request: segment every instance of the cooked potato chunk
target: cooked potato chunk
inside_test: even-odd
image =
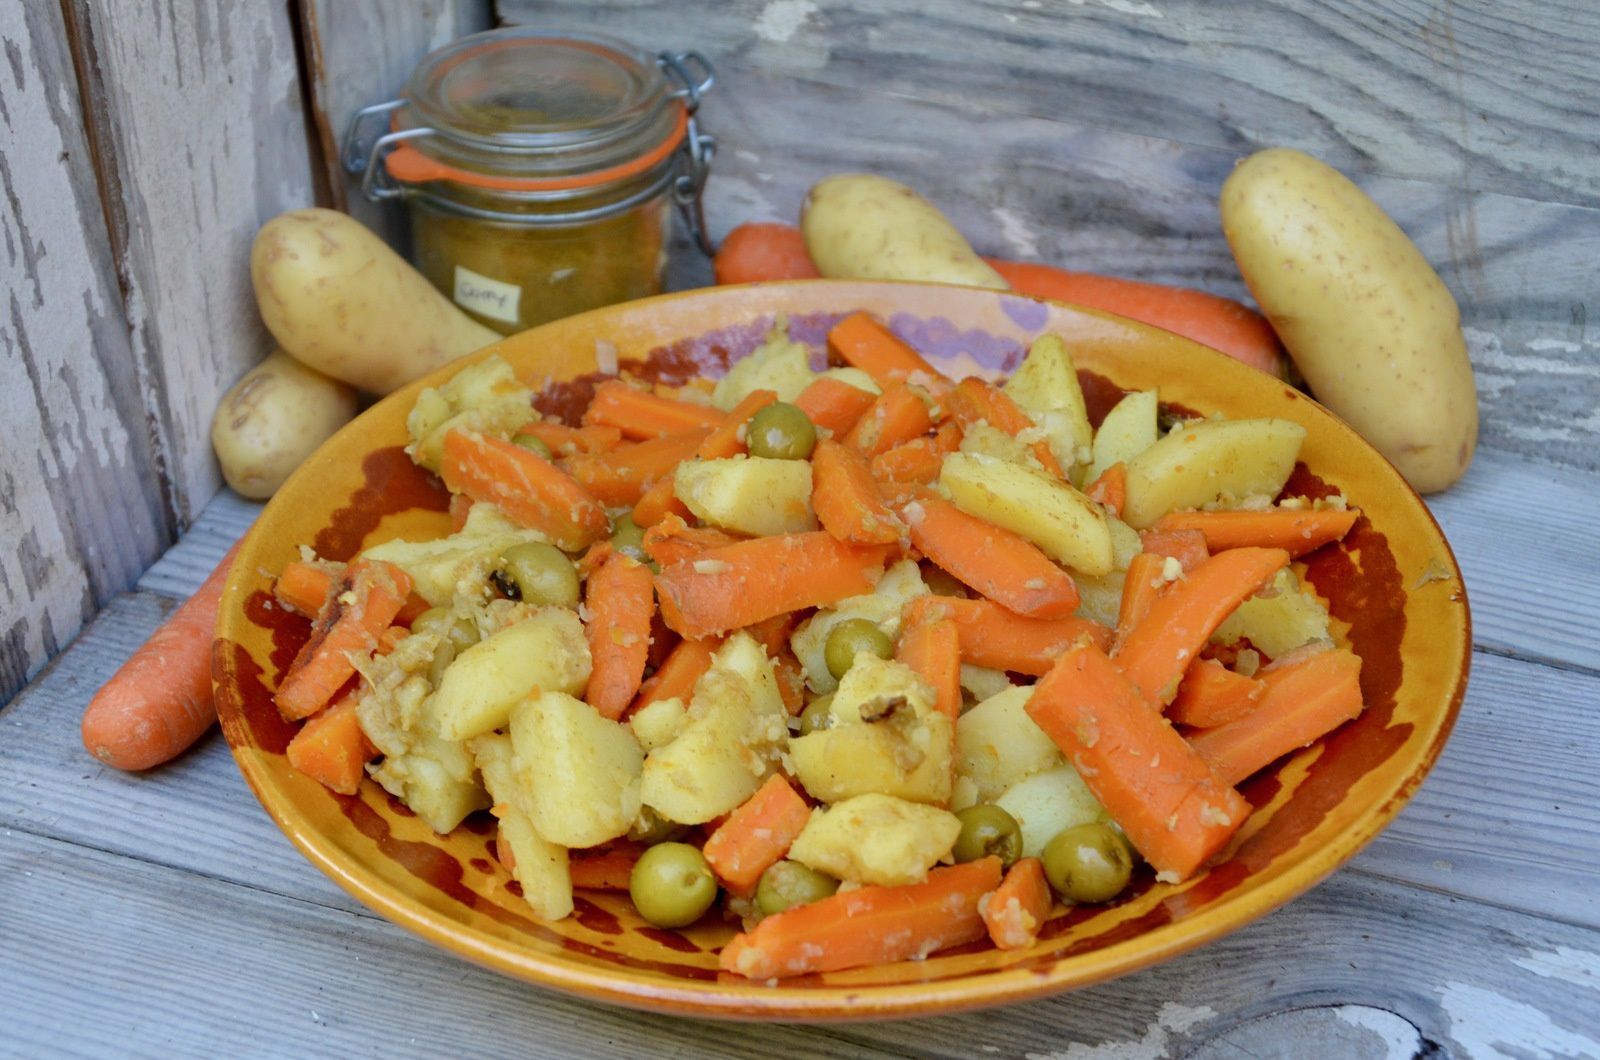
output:
[[[872,592],[841,601],[832,609],[819,610],[792,633],[790,644],[800,662],[809,688],[820,694],[834,691],[839,685],[826,666],[825,645],[829,632],[840,622],[853,618],[862,618],[872,622],[892,640],[899,636],[903,606],[916,597],[929,594],[915,561],[904,560],[888,568]]]
[[[834,724],[858,724],[882,718],[889,707],[899,702],[910,706],[916,716],[925,716],[935,711],[936,692],[908,666],[898,661],[862,654],[839,682],[829,709]]]
[[[1080,575],[1075,578],[1081,602],[1074,614],[1114,629],[1118,620],[1126,575],[1125,571],[1115,570],[1107,574],[1094,577]]]
[[[678,466],[674,476],[674,492],[699,519],[729,531],[755,536],[800,532],[816,529],[817,523],[811,505],[812,479],[810,462],[739,455],[734,458],[686,461]]]
[[[411,441],[408,450],[417,464],[438,472],[442,456],[444,435],[451,429],[462,428],[508,440],[519,427],[535,418],[531,391],[515,375],[509,364],[499,357],[491,357],[457,373],[440,387],[423,389],[407,419],[407,428]]]
[[[499,822],[497,844],[506,844],[511,851],[512,875],[521,886],[524,898],[537,916],[546,920],[561,920],[573,911],[572,889],[567,850],[563,847],[547,841],[532,826],[525,793],[518,781],[518,767],[510,737],[498,734],[489,734],[472,739],[468,744],[490,793]]]
[[[1033,343],[1019,368],[1003,386],[1003,390],[1045,431],[1052,453],[1064,469],[1085,464],[1093,435],[1075,366],[1061,338],[1047,335],[1039,338]]]
[[[908,707],[886,720],[870,724],[842,725],[797,737],[790,742],[790,757],[795,775],[814,798],[830,802],[870,793],[883,794],[918,802],[942,804],[949,800],[951,788],[950,720],[941,713],[918,719]]]
[[[1045,470],[1031,447],[1017,438],[989,425],[985,421],[972,424],[963,434],[958,451],[988,456],[1029,467],[1041,471]]]
[[[754,390],[763,389],[775,392],[780,401],[791,402],[817,377],[810,367],[810,351],[805,345],[791,341],[788,336],[786,323],[781,317],[774,325],[762,345],[744,358],[734,363],[716,385],[712,393],[712,402],[718,409],[730,410]]]
[[[1158,391],[1149,390],[1126,394],[1107,414],[1094,436],[1093,460],[1086,477],[1091,482],[1114,463],[1126,463],[1155,443],[1158,436]]]
[[[1099,575],[1113,570],[1114,556],[1111,536],[1105,513],[1078,490],[1041,472],[979,454],[957,453],[945,458],[939,481],[959,508],[1029,539],[1056,560],[1084,574]]]
[[[461,652],[446,669],[440,686],[429,705],[438,730],[447,739],[461,740],[505,727],[514,705],[534,691],[580,694],[589,678],[592,663],[582,625],[574,611],[551,607],[537,610],[530,617],[509,626]]]
[[[960,831],[960,821],[948,811],[880,794],[864,794],[815,811],[789,851],[789,858],[843,880],[890,886],[914,884],[924,880],[929,869],[949,854]]]
[[[994,801],[1017,821],[1023,835],[1023,856],[1039,856],[1050,839],[1066,828],[1095,821],[1110,821],[1110,817],[1070,765],[1063,764],[1055,768],[1029,776],[1011,786]]]
[[[640,744],[647,752],[671,742],[677,735],[687,714],[687,707],[679,697],[673,697],[663,700],[657,700],[637,710],[629,717],[628,722]]]
[[[643,754],[629,727],[608,719],[587,703],[561,692],[548,691],[520,703],[510,714],[510,733],[531,823],[547,841],[567,847],[590,847],[625,834],[639,813]]]
[[[1014,687],[981,702],[958,718],[956,729],[958,774],[973,779],[979,801],[992,801],[1014,784],[1029,776],[1064,764],[1057,745],[1028,717],[1025,709],[1032,692],[1032,687]]]
[[[1293,570],[1286,568],[1280,570],[1267,590],[1243,602],[1218,628],[1212,638],[1216,643],[1231,644],[1243,638],[1271,658],[1277,658],[1305,644],[1330,638],[1329,614],[1320,600],[1303,588]]]
[[[1206,507],[1216,503],[1258,496],[1275,497],[1282,489],[1294,467],[1306,429],[1288,420],[1264,419],[1214,420],[1180,425],[1127,464],[1126,501],[1122,517],[1135,528],[1143,530],[1168,511]]]
[[[711,668],[701,677],[680,729],[671,741],[652,750],[644,761],[641,790],[643,802],[669,820],[684,824],[702,823],[731,810],[750,796],[773,770],[787,740],[787,715],[771,664],[759,644],[745,632],[734,633],[714,655]]]
[[[1014,686],[1004,671],[963,663],[960,668],[960,683],[964,691],[980,701],[999,694]]]
[[[412,542],[396,539],[375,546],[362,553],[365,557],[395,563],[412,578],[415,591],[432,606],[448,605],[457,595],[484,598],[490,592],[488,579],[506,550],[518,544],[549,541],[538,531],[516,527],[492,504],[478,503],[472,506],[463,529],[456,533],[433,541]]]

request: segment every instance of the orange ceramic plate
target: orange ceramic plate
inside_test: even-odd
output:
[[[558,924],[536,923],[491,855],[492,823],[472,821],[449,836],[437,836],[371,781],[351,798],[333,794],[289,768],[283,752],[291,731],[272,709],[271,691],[304,635],[304,622],[271,605],[270,580],[305,542],[336,559],[391,536],[447,533],[446,493],[402,455],[405,416],[423,382],[388,397],[326,443],[278,492],[244,545],[224,595],[215,658],[218,712],[237,761],[265,808],[305,855],[368,906],[464,957],[531,981],[599,1000],[676,1013],[789,1021],[877,1018],[931,1014],[1038,997],[1132,972],[1237,929],[1303,892],[1352,856],[1393,818],[1423,778],[1445,741],[1465,689],[1470,644],[1468,608],[1452,554],[1422,502],[1385,460],[1320,405],[1264,374],[1173,335],[1107,314],[977,289],[883,283],[810,281],[688,292],[594,311],[513,336],[491,347],[535,387],[594,371],[600,350],[630,362],[649,357],[670,379],[717,371],[758,344],[778,312],[788,316],[794,336],[818,344],[832,320],[859,308],[881,315],[948,374],[998,376],[1015,367],[1027,341],[1046,331],[1063,336],[1089,379],[1088,398],[1102,411],[1121,389],[1159,388],[1164,401],[1204,413],[1290,418],[1308,431],[1292,490],[1342,492],[1365,513],[1344,543],[1311,556],[1303,575],[1328,602],[1342,638],[1361,655],[1367,708],[1358,720],[1241,787],[1257,810],[1223,861],[1181,886],[1157,885],[1146,876],[1115,907],[1074,909],[1053,919],[1033,948],[1004,952],[975,944],[914,962],[763,984],[719,973],[715,952],[734,932],[726,923],[708,922],[679,934],[641,923],[621,895],[579,892],[576,915]]]

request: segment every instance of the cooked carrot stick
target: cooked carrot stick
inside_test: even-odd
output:
[[[1274,509],[1266,511],[1202,511],[1169,513],[1159,518],[1152,529],[1158,531],[1191,531],[1201,533],[1212,552],[1248,546],[1283,548],[1293,557],[1301,556],[1329,543],[1342,539],[1349,531],[1360,513],[1355,510],[1309,510]]]
[[[1165,714],[1174,723],[1200,728],[1212,728],[1240,718],[1256,709],[1266,688],[1263,681],[1236,673],[1213,659],[1201,659],[1190,668],[1181,682],[1176,696]]]
[[[571,884],[575,888],[615,891],[628,891],[634,865],[647,847],[637,843],[619,840],[598,851],[572,851],[568,862]]]
[[[1140,533],[1143,552],[1177,559],[1186,574],[1207,560],[1211,554],[1204,535],[1196,531],[1176,529],[1149,529]]]
[[[748,394],[728,412],[723,423],[712,429],[693,454],[693,458],[704,460],[727,458],[744,451],[743,431],[750,418],[761,409],[777,400],[777,394],[769,390],[757,389]],[[637,526],[649,527],[671,513],[687,518],[689,509],[674,497],[674,477],[667,473],[649,487],[634,507],[632,516]]]
[[[674,514],[668,516],[645,531],[642,542],[643,550],[657,565],[664,568],[685,559],[695,558],[708,550],[738,543],[741,539],[713,527],[690,527],[681,516]]]
[[[288,745],[286,752],[289,765],[334,791],[346,795],[354,795],[365,775],[365,764],[377,755],[377,751],[361,728],[356,711],[358,697],[346,695],[308,719]]]
[[[985,928],[978,910],[980,899],[1001,884],[1000,859],[991,856],[967,863],[932,869],[924,883],[902,886],[867,886],[802,905],[763,919],[754,929],[736,936],[720,951],[720,968],[758,980],[883,964],[930,955],[940,950],[984,937]]]
[[[464,528],[475,501],[469,496],[459,493],[452,493],[450,499],[448,513],[450,518],[452,534],[458,532]]]
[[[707,427],[696,430],[631,444],[624,444],[604,453],[580,453],[564,461],[563,465],[574,480],[603,504],[612,507],[630,507],[639,501],[649,485],[671,474],[679,463],[690,458],[710,432]]]
[[[913,382],[933,392],[940,392],[948,386],[948,381],[910,346],[865,312],[856,312],[835,325],[828,335],[829,346],[847,363],[865,371],[885,390],[897,383]]]
[[[684,519],[692,515],[691,510],[677,498],[674,491],[674,478],[669,475],[658,479],[647,488],[632,509],[631,516],[635,524],[641,527],[650,527],[672,514]]]
[[[993,385],[975,377],[968,377],[960,381],[943,399],[957,423],[965,430],[980,421],[1013,437],[1036,427],[1030,417],[1005,393]],[[1065,475],[1047,442],[1041,438],[1029,443],[1029,449],[1048,472],[1061,480]]]
[[[811,382],[796,398],[794,404],[804,412],[818,428],[827,430],[835,436],[845,435],[876,400],[875,394],[832,377],[822,376]]]
[[[1004,950],[1029,947],[1035,942],[1054,905],[1054,895],[1044,873],[1041,859],[1031,857],[1018,860],[1007,873],[1001,884],[981,906],[981,913],[991,939],[997,947]]]
[[[545,421],[532,421],[518,428],[517,436],[529,435],[543,441],[556,456],[568,456],[581,452],[604,452],[614,448],[622,442],[622,433],[617,428],[603,425],[591,425],[574,428],[563,424]]]
[[[1021,615],[1044,619],[1068,618],[1078,608],[1079,596],[1074,580],[1029,540],[963,511],[929,490],[899,509],[909,530],[911,542],[932,562],[984,596]]]
[[[1142,694],[1160,705],[1171,701],[1183,675],[1217,627],[1242,602],[1264,586],[1289,560],[1284,550],[1244,548],[1222,552],[1199,565],[1183,579],[1174,583],[1154,600],[1144,618],[1134,625],[1117,649],[1116,662]]]
[[[791,651],[786,648],[774,659],[774,676],[786,710],[791,717],[796,717],[803,713],[806,706],[805,695],[805,679],[803,670],[798,661]]]
[[[1262,316],[1239,303],[1198,290],[1064,270],[1045,265],[988,259],[990,264],[1018,293],[1080,304],[1120,315],[1185,336],[1280,378],[1284,367],[1280,343],[1270,324]]]
[[[1243,823],[1251,810],[1247,801],[1220,779],[1105,653],[1089,644],[1070,649],[1035,687],[1025,709],[1034,722],[1053,740],[1135,847],[1165,878],[1185,879],[1214,855]]]
[[[900,384],[887,387],[844,438],[844,442],[870,458],[926,433],[933,425],[927,406],[908,386]]]
[[[610,532],[609,520],[599,501],[557,466],[529,450],[494,437],[456,429],[446,434],[440,475],[449,489],[498,506],[512,521],[547,534],[553,543],[568,551],[578,551]]]
[[[729,892],[742,897],[752,896],[762,873],[782,858],[809,820],[811,808],[781,775],[774,774],[745,802],[735,809],[704,843],[702,852],[713,871]]]
[[[292,560],[286,564],[274,583],[273,592],[276,599],[292,611],[307,617],[314,617],[322,608],[330,591],[343,569],[344,565],[322,560]]]
[[[216,720],[211,673],[213,633],[228,572],[239,547],[236,543],[191,598],[179,607],[94,695],[84,712],[80,734],[86,749],[101,762],[122,770],[144,770],[171,760],[194,743]]]
[[[1198,733],[1189,739],[1192,747],[1226,782],[1235,784],[1292,751],[1304,747],[1359,714],[1363,708],[1359,677],[1361,660],[1352,653],[1343,649],[1320,652],[1293,664],[1262,672],[1261,681],[1267,687],[1256,709],[1237,719]]]
[[[1107,507],[1113,514],[1119,516],[1126,499],[1126,465],[1119,461],[1107,467],[1085,491],[1087,496],[1092,500]]]
[[[937,480],[946,454],[932,437],[922,437],[903,443],[872,457],[870,467],[873,477],[883,483],[928,485]]]
[[[602,715],[613,720],[620,717],[640,689],[649,650],[651,621],[654,611],[653,581],[649,568],[623,553],[613,553],[585,583],[584,603],[589,615],[585,627],[593,668],[583,698]]]
[[[991,600],[922,596],[909,601],[903,612],[905,622],[914,625],[949,617],[957,625],[962,662],[1037,676],[1047,673],[1057,658],[1070,647],[1083,640],[1108,648],[1112,631],[1090,620],[1074,617],[1047,620],[1019,616]]]
[[[710,667],[713,653],[717,646],[715,642],[699,640],[681,639],[661,667],[642,684],[630,711],[641,709],[653,702],[676,697],[688,705],[697,681]]]
[[[698,558],[682,560],[664,568],[656,578],[662,615],[668,627],[685,637],[700,638],[738,628],[796,609],[823,606],[873,589],[890,550],[885,546],[855,546],[841,543],[823,530],[756,538],[705,551]]]
[[[818,441],[812,456],[813,480],[812,506],[822,527],[839,540],[859,544],[888,544],[899,540],[907,530],[900,518],[885,504],[874,479],[872,469],[863,455],[849,446],[825,439]]]
[[[1140,552],[1132,557],[1125,577],[1117,624],[1117,640],[1119,644],[1143,618],[1156,598],[1168,584],[1163,575],[1165,557],[1155,553]]]
[[[725,236],[713,259],[715,283],[721,285],[780,280],[817,278],[821,275],[811,260],[802,235],[794,226],[770,223],[747,223],[736,226]]]
[[[751,624],[744,629],[763,649],[769,658],[777,659],[788,646],[791,634],[798,623],[800,617],[792,612],[785,612]]]
[[[955,722],[961,713],[962,697],[960,681],[961,647],[959,629],[953,620],[947,618],[903,626],[896,647],[896,658],[914,671],[936,691],[936,708]]]
[[[399,567],[385,562],[365,559],[349,564],[314,623],[310,637],[281,679],[274,699],[281,715],[288,721],[308,717],[324,707],[356,671],[351,654],[370,654],[400,611],[411,589],[411,579]]]
[[[635,439],[658,438],[700,429],[714,428],[724,422],[726,416],[715,408],[660,396],[640,389],[620,380],[609,380],[596,386],[594,396],[582,419],[584,426],[600,425],[616,428],[625,437]]]

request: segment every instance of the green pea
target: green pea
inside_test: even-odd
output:
[[[833,895],[839,887],[839,880],[797,862],[785,859],[772,864],[761,876],[756,891],[756,904],[763,915],[770,916],[794,907],[811,903]]]
[[[526,542],[508,548],[501,556],[496,582],[509,597],[540,606],[575,607],[579,601],[580,589],[577,571],[568,557],[554,546],[540,542]]]
[[[831,693],[814,699],[805,709],[800,716],[800,734],[805,735],[831,727],[834,721],[831,711],[833,697]]]
[[[1041,856],[1045,873],[1053,888],[1064,898],[1078,903],[1093,904],[1110,901],[1123,891],[1130,879],[1133,866],[1133,854],[1126,839],[1108,824],[1093,822],[1071,827],[1060,832],[1047,843]]]
[[[718,885],[703,854],[694,846],[679,842],[663,842],[648,848],[635,864],[630,876],[630,896],[636,909],[645,920],[659,927],[674,928],[686,926],[697,920],[710,908],[718,893]]]
[[[746,443],[750,456],[794,460],[809,459],[816,442],[816,428],[809,418],[799,407],[783,402],[775,402],[759,410],[746,425]]]
[[[831,675],[840,680],[853,665],[859,653],[864,652],[885,659],[893,658],[893,644],[889,637],[879,629],[875,623],[865,619],[853,618],[835,624],[830,630],[824,644],[824,661]]]
[[[1003,866],[1010,867],[1022,854],[1022,837],[1020,827],[1014,818],[1004,809],[992,804],[978,804],[956,812],[962,827],[951,853],[957,863],[972,862],[991,855],[1000,857]]]
[[[643,547],[644,530],[636,524],[630,514],[621,516],[614,523],[610,542],[615,551],[629,556],[641,563],[650,563],[649,558]]]
[[[553,459],[553,453],[549,445],[537,436],[530,434],[521,434],[514,437],[515,444],[547,460]]]

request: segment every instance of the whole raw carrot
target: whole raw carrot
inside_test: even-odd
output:
[[[702,852],[714,872],[731,893],[745,897],[753,894],[760,877],[772,865],[782,858],[809,820],[811,808],[781,775],[774,774],[745,802],[735,809],[705,842]]]
[[[1251,805],[1221,779],[1103,652],[1091,645],[1080,645],[1067,652],[1035,687],[1025,709],[1031,719],[1052,739],[1136,848],[1165,878],[1182,880],[1193,873],[1226,843],[1249,815]]]
[[[903,611],[904,621],[912,625],[948,618],[956,624],[962,660],[971,664],[1037,676],[1047,673],[1058,657],[1075,644],[1085,640],[1103,648],[1110,646],[1111,630],[1084,618],[1037,619],[1018,615],[990,600],[920,596],[907,603]]]
[[[713,259],[715,282],[720,285],[768,281],[817,278],[821,275],[811,260],[800,231],[792,225],[772,223],[747,223],[736,226],[725,236]]]
[[[899,540],[906,529],[900,518],[889,509],[878,490],[870,465],[860,452],[846,445],[825,439],[818,441],[812,456],[813,478],[812,506],[823,528],[840,540],[860,544],[888,544]]]
[[[993,856],[930,871],[924,883],[902,886],[867,886],[802,905],[763,919],[755,928],[732,939],[719,954],[720,968],[759,980],[896,962],[930,955],[943,949],[982,938],[986,931],[978,908],[982,897],[1001,884],[1000,860]]]
[[[870,591],[880,577],[889,549],[885,546],[857,546],[841,543],[823,530],[757,538],[710,550],[663,568],[656,578],[662,616],[669,628],[685,637],[700,638],[738,628],[797,609],[822,606]]]
[[[725,414],[714,408],[653,394],[618,380],[608,380],[597,385],[592,401],[582,417],[586,426],[601,425],[615,428],[628,438],[641,439],[656,438],[698,429],[716,427],[724,421]]]
[[[491,436],[455,429],[446,433],[440,476],[451,490],[496,505],[518,524],[547,534],[558,547],[576,552],[610,532],[610,522],[600,502],[564,471],[530,450]]]
[[[82,718],[81,733],[85,748],[101,762],[122,770],[144,770],[171,760],[194,743],[216,720],[211,673],[212,643],[222,591],[239,545],[234,545],[191,598],[181,605],[121,667],[92,698]]]
[[[986,597],[1021,615],[1045,619],[1060,619],[1072,615],[1079,603],[1079,593],[1071,577],[1031,542],[1017,534],[969,514],[928,490],[899,509],[913,543],[930,561]]]
[[[586,582],[584,602],[589,615],[585,628],[593,666],[584,699],[602,715],[613,720],[621,716],[640,689],[649,650],[651,620],[655,611],[652,578],[649,568],[624,553],[613,552]]]
[[[1242,547],[1268,547],[1285,549],[1294,558],[1345,537],[1360,513],[1354,510],[1273,509],[1265,511],[1213,511],[1173,512],[1162,516],[1151,529],[1158,532],[1197,532],[1203,536],[1206,546],[1213,552]]]

